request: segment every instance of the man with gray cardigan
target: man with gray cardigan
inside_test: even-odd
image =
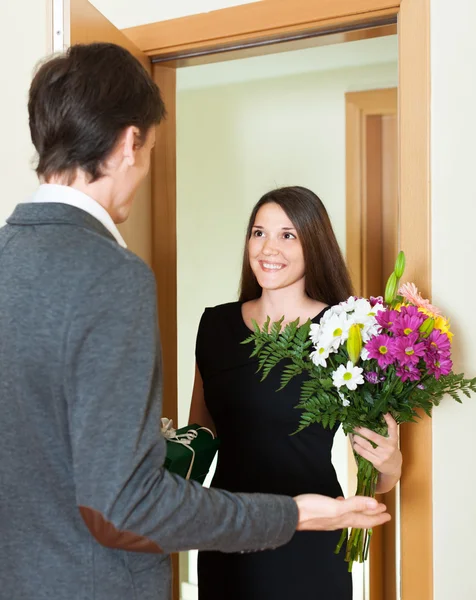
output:
[[[170,552],[195,548],[234,552],[267,549],[286,543],[297,529],[317,530],[376,526],[389,520],[384,506],[365,498],[337,500],[311,494],[294,498],[268,495],[234,494],[188,482],[164,470],[165,442],[158,429],[161,413],[161,371],[154,276],[148,267],[127,249],[115,225],[126,220],[136,189],[148,172],[156,126],[166,113],[158,88],[130,53],[112,44],[73,46],[65,55],[53,57],[38,69],[31,86],[29,100],[30,133],[38,154],[39,189],[30,201],[19,204],[0,232],[0,459],[0,599],[5,600],[165,600],[170,598]]]

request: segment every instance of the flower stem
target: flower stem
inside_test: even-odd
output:
[[[347,537],[347,530],[343,531],[336,549],[336,554],[339,553],[346,538],[347,541],[345,559],[349,564],[349,571],[350,573],[354,562],[363,563],[368,557],[372,530],[366,530],[353,528],[347,540]],[[379,474],[378,470],[368,461],[356,454],[356,459],[358,468],[357,481],[357,495],[375,498]]]
[[[335,554],[339,554],[343,545],[344,541],[348,540],[347,539],[348,533],[348,529],[343,529],[342,532],[340,539],[337,546],[335,550]]]

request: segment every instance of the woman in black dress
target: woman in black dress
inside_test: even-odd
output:
[[[190,420],[215,429],[221,441],[217,467],[212,485],[229,491],[274,493],[295,496],[302,493],[317,493],[337,498],[343,494],[330,458],[335,433],[315,424],[294,436],[289,435],[297,429],[300,412],[294,408],[299,400],[301,381],[297,376],[279,393],[281,371],[276,367],[263,383],[257,371],[257,360],[249,358],[253,347],[240,344],[249,334],[254,319],[261,326],[269,315],[273,322],[285,316],[284,324],[299,318],[304,323],[309,317],[317,324],[328,307],[345,300],[353,293],[350,279],[325,208],[317,196],[305,188],[293,187],[272,191],[261,198],[251,214],[246,237],[239,301],[205,310],[200,323],[196,347],[197,364]],[[201,552],[198,559],[199,600],[352,600],[352,582],[342,555],[333,554],[341,531],[329,532],[297,532],[288,544],[274,550],[241,554]],[[360,437],[354,440],[355,449],[374,463],[381,473],[378,492],[390,491],[400,477],[401,458],[395,424],[389,420],[390,438],[372,437],[379,444],[376,449]]]

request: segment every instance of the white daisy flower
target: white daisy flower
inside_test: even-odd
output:
[[[366,343],[373,337],[379,333],[380,329],[379,325],[374,316],[365,315],[361,313],[356,313],[349,315],[349,329],[351,324],[356,324],[360,325],[362,338],[362,342]]]
[[[343,312],[338,305],[329,308],[325,313],[320,320],[320,324],[321,330],[334,316],[339,315]]]
[[[342,311],[349,312],[351,312],[355,310],[355,306],[356,300],[354,296],[350,296],[345,302],[341,302],[339,306],[340,306]]]
[[[368,350],[364,347],[363,346],[360,357],[362,361],[366,361],[369,360],[369,354]]]
[[[373,321],[369,321],[362,327],[362,339],[365,344],[381,332],[381,328],[375,319],[371,320]]]
[[[327,359],[329,356],[330,351],[329,347],[323,346],[317,346],[314,352],[310,353],[310,357],[313,363],[317,366],[321,366],[325,368],[327,367]]]
[[[363,369],[359,367],[355,367],[351,361],[347,361],[347,365],[340,365],[332,375],[334,386],[339,389],[345,385],[349,390],[355,390],[358,385],[364,384]]]
[[[354,313],[357,315],[367,316],[371,316],[373,309],[370,303],[367,299],[363,298],[359,298],[359,299],[355,301]]]
[[[380,311],[385,310],[384,306],[382,304],[378,303],[372,306],[366,299],[362,298],[355,301],[355,310],[353,314],[349,315],[349,319],[354,323],[360,324],[362,329],[362,336],[364,343],[376,335],[380,332],[380,327],[375,317]]]
[[[342,400],[342,404],[345,408],[346,407],[350,406],[350,401],[339,391],[338,393],[340,398]]]
[[[371,312],[375,315],[379,312],[384,311],[387,309],[381,303],[377,303],[371,308]]]
[[[346,313],[342,313],[339,315],[335,314],[321,327],[319,343],[321,345],[330,347],[334,351],[338,350],[339,346],[347,340],[350,325]]]
[[[313,343],[313,345],[317,346],[319,342],[320,332],[321,326],[320,324],[316,324],[312,323],[310,327],[310,332],[309,336]]]

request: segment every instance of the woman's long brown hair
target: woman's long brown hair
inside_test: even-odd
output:
[[[311,298],[329,305],[334,305],[346,299],[353,294],[351,279],[337,241],[327,212],[319,197],[307,188],[296,186],[276,189],[264,195],[253,208],[247,228],[242,269],[239,298],[241,303],[261,297],[262,290],[250,266],[248,244],[258,211],[265,204],[274,203],[281,207],[293,224],[302,247],[305,264],[305,292]]]

